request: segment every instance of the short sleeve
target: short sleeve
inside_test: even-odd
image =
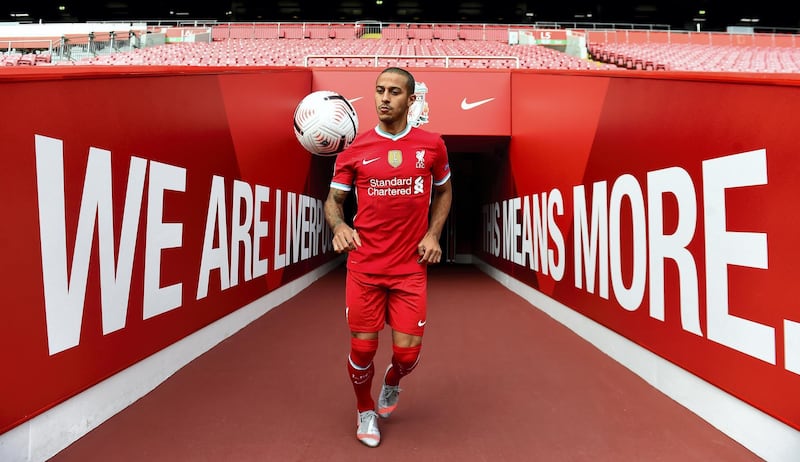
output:
[[[438,136],[437,143],[436,156],[433,164],[432,171],[434,185],[440,186],[447,182],[450,178],[450,169],[447,148],[441,136]]]

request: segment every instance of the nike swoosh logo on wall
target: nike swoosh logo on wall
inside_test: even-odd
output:
[[[363,98],[364,97],[358,97],[351,99],[347,100],[348,102],[352,104],[353,103]]]
[[[464,98],[461,103],[461,109],[464,110],[469,110],[474,109],[474,108],[492,101],[496,98],[490,98],[473,102],[467,102],[467,98]]]
[[[367,165],[376,161],[380,159],[380,157],[376,158],[370,159],[369,160],[365,159],[362,159],[362,163],[363,165]]]

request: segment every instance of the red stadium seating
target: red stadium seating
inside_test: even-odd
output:
[[[0,54],[0,66],[71,65],[121,65],[140,64],[151,65],[234,66],[266,65],[271,66],[368,67],[383,66],[389,63],[411,67],[458,67],[476,69],[535,69],[612,70],[731,72],[800,73],[800,44],[784,34],[711,34],[680,32],[599,30],[575,31],[587,37],[589,59],[582,59],[542,45],[509,44],[509,31],[524,27],[495,24],[363,23],[264,22],[260,23],[227,23],[210,26],[211,43],[180,42],[113,53],[96,53],[84,36],[70,36],[71,54],[10,52]]]
[[[177,43],[135,50],[130,52],[92,57],[81,60],[76,64],[128,65],[133,64],[246,66],[250,65],[303,66],[323,67],[327,66],[372,67],[391,64],[412,67],[443,67],[557,69],[610,69],[616,66],[594,63],[541,46],[532,45],[518,46],[497,41],[420,39],[358,39],[302,38],[308,34],[322,35],[320,30],[282,27],[287,37],[283,39],[222,39],[206,43]]]
[[[723,45],[705,45],[681,43],[674,44],[666,43],[591,43],[588,48],[591,55],[599,61],[616,64],[627,69],[636,69],[638,63],[642,63],[641,68],[657,70],[718,72],[800,73],[800,49],[792,47],[778,47],[747,45],[743,46]]]

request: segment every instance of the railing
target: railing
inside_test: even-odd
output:
[[[308,55],[304,57],[304,67],[309,67],[309,62],[314,59],[343,59],[352,58],[373,60],[373,65],[378,68],[380,59],[393,60],[397,60],[410,59],[417,60],[444,59],[444,68],[449,68],[452,60],[499,60],[514,61],[514,68],[520,68],[520,58],[515,56],[486,56],[446,55],[403,55],[381,54],[338,54],[334,55],[328,54],[322,54],[318,55]]]
[[[46,50],[49,52],[53,52],[53,40],[41,39],[34,39],[21,38],[17,39],[0,39],[0,49],[5,49],[8,54],[16,50],[27,49],[42,50]]]
[[[552,28],[565,29],[569,28],[588,29],[670,30],[671,26],[667,24],[647,23],[588,22],[537,21],[533,23],[511,23],[451,22],[425,22],[425,24],[439,26],[467,26],[471,27],[478,26],[505,26],[517,28],[522,27]],[[134,20],[133,23],[145,23],[150,26],[169,27],[187,27],[216,26],[252,24],[274,23],[295,25],[300,24],[316,25],[323,24],[359,24],[369,27],[378,24],[382,26],[393,25],[404,25],[423,24],[416,22],[380,21],[365,20],[319,21],[221,21],[214,19],[191,19],[187,20],[165,19]],[[109,22],[120,22],[118,21],[89,21],[93,23],[102,24]]]
[[[554,22],[538,21],[534,23],[534,27],[539,28],[568,29],[608,30],[671,30],[671,26],[667,24],[649,24],[627,23],[570,22]]]
[[[586,31],[588,43],[619,43],[642,44],[646,43],[665,44],[725,45],[740,46],[793,47],[800,47],[800,35],[784,33],[743,33],[679,31],[637,31],[615,30],[597,30],[595,31]]]
[[[111,54],[122,51],[130,51],[140,46],[140,37],[133,30],[125,33],[117,33],[113,32],[82,35],[63,36],[55,45],[53,52],[53,61],[60,61],[65,60],[74,61],[89,57],[94,57],[100,55]]]
[[[790,27],[777,27],[759,26],[757,27],[753,27],[753,31],[757,33],[787,34],[800,34],[800,28]]]
[[[220,23],[219,21],[214,19],[199,19],[176,20],[174,19],[161,19],[139,20],[130,21],[133,23],[156,27],[199,27],[212,26]],[[91,21],[86,21],[87,24],[100,24],[119,23],[119,20],[95,20]]]

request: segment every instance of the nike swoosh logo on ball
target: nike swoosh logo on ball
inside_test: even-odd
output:
[[[362,162],[363,165],[367,165],[376,161],[380,159],[381,158],[373,158],[373,159],[366,160],[368,159],[363,159]]]
[[[464,110],[469,110],[474,109],[474,108],[492,101],[496,98],[490,98],[473,102],[467,102],[467,98],[464,98],[461,103],[461,109]]]

